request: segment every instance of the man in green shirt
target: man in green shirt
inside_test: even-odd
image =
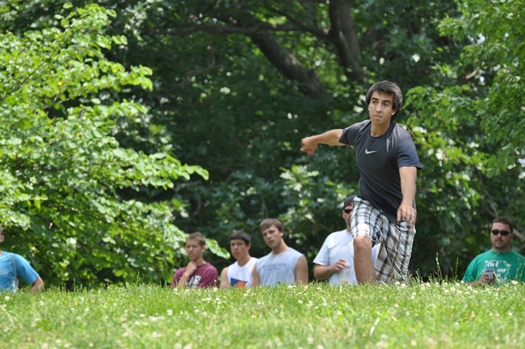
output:
[[[511,250],[511,242],[513,235],[514,225],[511,219],[507,217],[498,217],[492,222],[491,237],[492,249],[475,257],[469,265],[463,279],[463,281],[473,285],[496,284],[502,284],[513,280],[525,282],[525,257]]]

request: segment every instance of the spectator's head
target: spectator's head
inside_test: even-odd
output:
[[[344,200],[343,205],[342,217],[345,221],[347,228],[348,231],[350,231],[350,219],[353,209],[353,201],[355,197],[355,195],[351,195]]]
[[[248,257],[249,259],[249,250],[251,246],[251,236],[247,233],[243,231],[236,231],[231,234],[229,239],[230,241],[230,249],[233,256],[236,260],[241,260]]]
[[[0,243],[3,242],[4,239],[3,228],[0,224]]]
[[[366,103],[369,109],[373,112],[371,103],[372,101],[372,96],[374,92],[383,93],[392,96],[392,106],[391,104],[393,114],[391,117],[390,122],[394,121],[402,107],[403,103],[403,98],[402,93],[399,87],[396,83],[389,81],[385,80],[376,83],[370,87],[366,95]]]
[[[284,229],[282,223],[277,219],[269,218],[262,221],[260,225],[260,229],[264,240],[269,247],[273,250],[277,249],[282,245],[283,241]]]
[[[197,262],[201,259],[203,254],[206,249],[206,240],[204,236],[197,232],[195,233],[191,233],[186,240],[186,244],[185,248],[189,258],[192,262]]]
[[[491,236],[492,250],[495,252],[508,252],[511,248],[510,244],[513,236],[514,226],[513,221],[508,217],[501,216],[493,220],[491,230]]]

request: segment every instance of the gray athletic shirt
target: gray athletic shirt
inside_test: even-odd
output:
[[[397,222],[397,211],[402,200],[401,186],[399,168],[406,166],[413,166],[420,169],[421,165],[413,142],[409,133],[393,121],[386,133],[378,137],[370,136],[371,121],[367,120],[347,127],[338,142],[354,146],[357,165],[360,171],[360,197],[370,202],[374,207],[382,210],[391,222]]]
[[[278,283],[285,283],[287,284],[295,282],[295,271],[299,258],[304,255],[292,248],[288,248],[285,252],[275,255],[271,253],[259,259],[256,263],[256,270],[259,277],[261,286],[267,285],[272,287]]]

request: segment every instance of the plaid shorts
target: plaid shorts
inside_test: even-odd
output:
[[[407,281],[408,267],[412,251],[412,245],[416,231],[414,226],[408,226],[405,222],[397,223],[390,222],[383,211],[372,206],[368,201],[356,196],[354,199],[353,211],[351,217],[351,229],[353,236],[364,236],[371,240],[373,245],[381,243],[380,249],[377,260],[375,264],[376,280],[387,284],[398,281],[403,283]]]

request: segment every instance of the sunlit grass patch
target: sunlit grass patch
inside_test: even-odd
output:
[[[36,295],[20,293],[0,296],[0,313],[3,319],[0,323],[1,347],[36,348],[219,348],[227,347],[248,348],[346,348],[459,347],[463,348],[524,347],[525,335],[522,328],[525,318],[525,285],[511,284],[497,288],[475,288],[459,283],[434,282],[392,286],[332,287],[322,284],[268,288],[217,290],[174,290],[157,286],[143,286],[124,288],[111,287],[105,290],[66,292],[55,290]]]

